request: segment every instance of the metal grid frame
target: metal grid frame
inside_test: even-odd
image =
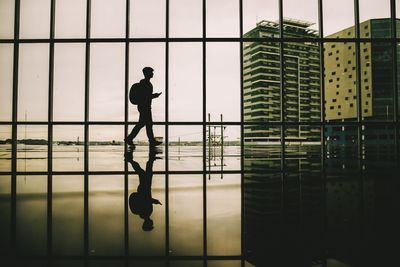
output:
[[[86,0],[86,38],[55,38],[55,10],[56,0],[49,0],[51,4],[50,13],[50,34],[49,39],[19,39],[20,13],[20,0],[15,0],[14,39],[0,39],[0,43],[13,44],[13,67],[12,122],[0,122],[0,125],[12,126],[12,159],[11,172],[0,172],[0,175],[11,175],[11,247],[16,248],[16,180],[18,175],[47,175],[47,258],[50,262],[54,259],[72,257],[61,257],[52,255],[52,175],[84,175],[84,254],[83,258],[87,264],[88,259],[134,259],[146,259],[151,257],[135,257],[129,255],[128,215],[128,175],[136,173],[128,170],[127,162],[124,166],[124,171],[89,171],[89,125],[123,125],[125,137],[128,131],[128,126],[136,122],[128,122],[128,105],[127,94],[129,86],[129,44],[138,42],[165,43],[165,122],[154,122],[155,125],[164,125],[166,142],[168,144],[169,126],[178,125],[198,125],[203,127],[203,171],[169,171],[168,160],[165,161],[165,171],[155,171],[154,174],[165,174],[166,202],[166,239],[165,256],[158,258],[165,259],[168,266],[169,260],[182,259],[203,260],[206,266],[209,259],[222,260],[232,259],[241,261],[244,267],[244,239],[243,235],[244,197],[243,185],[241,190],[242,234],[242,254],[235,256],[207,256],[207,196],[206,175],[210,173],[220,173],[220,171],[209,171],[206,167],[206,125],[218,125],[218,122],[207,122],[206,115],[206,44],[212,42],[234,42],[240,44],[240,57],[243,58],[243,42],[268,42],[272,41],[280,43],[280,65],[283,66],[284,56],[283,44],[287,42],[311,42],[318,43],[320,47],[321,73],[321,88],[324,88],[324,59],[323,44],[331,42],[352,42],[356,44],[357,78],[357,107],[358,111],[357,120],[353,122],[325,122],[324,89],[321,90],[321,122],[285,122],[283,96],[281,100],[281,121],[273,122],[245,122],[243,108],[243,60],[240,61],[241,96],[241,107],[240,122],[227,122],[222,124],[240,126],[241,138],[241,170],[224,171],[224,173],[241,174],[241,183],[244,184],[244,146],[243,141],[244,125],[275,125],[281,127],[281,165],[282,191],[285,191],[285,127],[292,125],[312,125],[321,128],[321,186],[324,197],[326,192],[325,155],[325,135],[324,126],[329,125],[350,125],[357,126],[358,132],[358,151],[359,165],[362,166],[362,126],[367,125],[384,125],[393,126],[395,130],[395,137],[399,137],[399,121],[398,117],[399,100],[397,72],[397,45],[400,40],[396,34],[396,0],[390,0],[391,14],[391,38],[360,38],[360,27],[359,0],[354,0],[354,12],[356,36],[352,38],[323,38],[323,0],[317,0],[318,8],[319,38],[288,38],[283,35],[283,0],[278,0],[279,8],[280,36],[271,38],[243,38],[243,0],[238,0],[239,10],[239,28],[240,37],[234,38],[211,38],[206,36],[206,0],[202,0],[202,25],[203,33],[201,38],[170,38],[169,33],[169,0],[165,0],[166,10],[166,33],[165,38],[133,38],[129,36],[131,0],[126,0],[126,33],[125,38],[91,38],[91,0]],[[89,218],[88,209],[89,175],[124,175],[124,207],[125,255],[121,257],[95,256],[89,256],[88,222]],[[169,256],[169,211],[168,198],[169,174],[187,174],[203,174],[203,256]],[[90,63],[90,44],[99,42],[104,43],[125,43],[125,91],[124,122],[106,121],[89,121],[89,97],[90,83],[89,79]],[[169,80],[169,46],[170,42],[191,42],[202,43],[203,97],[203,122],[184,121],[180,122],[169,121],[168,86]],[[360,47],[362,42],[371,43],[382,42],[391,43],[392,47],[393,77],[393,97],[394,117],[392,121],[375,122],[362,120],[361,91]],[[53,85],[54,63],[54,43],[82,43],[86,44],[85,61],[85,113],[83,122],[53,121]],[[17,119],[18,89],[19,45],[25,43],[44,43],[49,44],[48,111],[48,121],[21,122]],[[52,171],[52,151],[53,125],[84,125],[84,172],[66,172]],[[17,125],[48,125],[48,155],[47,164],[48,168],[46,172],[23,172],[17,171]],[[283,77],[285,69],[281,68],[281,96],[285,94]],[[399,140],[395,138],[396,154],[397,160],[399,153]],[[360,167],[360,187],[363,188],[363,171]],[[322,202],[324,211],[326,211],[326,201],[323,196]],[[165,156],[167,160],[169,152],[166,144],[165,149]],[[322,222],[326,224],[326,215],[323,211]],[[282,214],[286,203],[282,202]],[[360,207],[360,217],[364,208]]]

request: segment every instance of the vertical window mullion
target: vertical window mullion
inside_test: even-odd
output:
[[[11,189],[11,229],[11,246],[13,254],[17,254],[16,247],[16,193],[17,187],[16,183],[17,175],[16,177],[17,167],[17,118],[18,106],[17,108],[18,100],[18,84],[19,50],[19,36],[20,14],[20,0],[15,0],[14,32],[14,40],[13,63],[13,91],[12,102],[13,100],[12,109],[12,166]]]
[[[125,14],[126,18],[125,23],[125,58],[125,73],[124,80],[125,78],[124,95],[124,137],[128,136],[128,122],[129,118],[128,107],[129,103],[128,102],[129,78],[129,58],[130,52],[129,47],[130,45],[129,41],[130,27],[129,29],[130,21],[130,0],[126,0],[126,10]],[[125,231],[124,238],[124,253],[127,258],[129,255],[129,228],[128,205],[128,194],[129,190],[128,175],[128,163],[125,159],[124,164],[124,233]],[[127,147],[124,142],[124,156],[127,152]],[[125,265],[128,265],[127,261]]]
[[[89,167],[89,123],[88,125],[89,117],[89,89],[90,83],[89,79],[90,63],[90,31],[91,9],[91,0],[87,0],[86,11],[86,37],[85,42],[86,46],[85,65],[85,99],[84,130],[84,187],[84,250],[85,262],[87,265],[87,259],[89,255],[89,205],[88,201],[89,189],[89,179],[88,175]]]
[[[398,137],[399,135],[399,127],[398,122],[399,115],[398,113],[399,109],[399,105],[398,80],[397,71],[398,73],[397,58],[398,60],[397,51],[397,30],[396,7],[396,0],[391,0],[391,30],[392,34],[391,36],[392,40],[391,45],[392,43],[392,51],[393,85],[393,91],[394,89],[393,98],[393,119],[395,123],[395,128],[394,126],[395,132],[394,134],[395,156],[397,160],[399,157],[400,149]]]
[[[55,18],[55,10],[56,0],[51,0],[50,19],[50,26],[49,59],[49,63],[48,104],[48,146],[47,163],[48,167],[47,192],[47,254],[50,258],[52,255],[52,170],[53,172],[52,163],[52,156],[53,134],[53,95],[54,73],[54,46]]]
[[[361,44],[360,35],[360,19],[359,4],[359,0],[354,0],[355,24],[355,36],[356,40],[355,44],[356,60],[356,74],[357,76],[356,81],[357,103],[357,119],[358,141],[358,163],[359,181],[358,185],[359,195],[358,211],[359,223],[359,242],[360,246],[358,248],[359,253],[362,253],[363,236],[364,236],[363,226],[364,208],[364,195],[363,172],[363,128],[365,124],[363,121],[362,111],[362,93],[361,70],[361,55],[360,48]]]
[[[206,0],[203,0],[202,13],[203,38],[202,45],[202,61],[203,89],[202,110],[203,114],[202,118],[203,132],[203,248],[204,262],[204,266],[207,266],[207,259],[206,261],[207,253],[207,197],[206,184],[207,186],[206,179],[206,169],[207,171],[206,162],[206,122],[207,118],[206,109]]]
[[[285,82],[284,81],[284,40],[283,42],[284,34],[284,29],[283,22],[284,24],[283,9],[283,0],[279,0],[279,37],[280,51],[279,55],[280,65],[280,103],[281,137],[281,215],[281,222],[283,226],[284,221],[285,203],[284,199],[285,187],[285,177],[286,173],[285,164],[285,123],[284,100],[284,96],[285,92],[284,87]],[[281,235],[283,241],[284,239],[283,232],[281,228]]]
[[[245,200],[244,191],[244,154],[245,156],[244,147],[244,87],[243,82],[244,84],[243,73],[243,38],[243,0],[239,0],[239,22],[240,50],[240,110],[240,160],[241,182],[241,217],[240,215],[241,221],[241,258],[242,256],[241,263],[242,267],[245,265],[244,256],[245,249],[244,248],[245,241],[244,234],[245,231],[244,226],[244,198]]]
[[[322,228],[321,234],[322,238],[321,242],[322,252],[322,256],[323,266],[327,266],[326,257],[326,247],[327,242],[326,238],[327,220],[327,215],[326,213],[327,209],[326,202],[327,204],[326,193],[326,180],[325,157],[326,152],[325,133],[325,92],[324,63],[325,65],[324,56],[324,44],[323,5],[323,0],[318,0],[318,10],[319,36],[321,40],[319,44],[320,66],[320,116],[321,116],[320,120],[321,124],[320,129],[321,155],[321,164],[320,162],[321,170],[321,220]]]
[[[165,190],[165,202],[166,200],[165,209],[165,254],[167,258],[166,266],[169,266],[169,253],[170,249],[169,248],[170,244],[169,239],[169,0],[166,0],[166,32],[165,55],[165,130]]]

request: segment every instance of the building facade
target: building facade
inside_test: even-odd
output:
[[[393,120],[394,113],[393,104],[395,88],[394,83],[393,58],[393,50],[390,42],[360,42],[360,72],[361,110],[360,119],[364,121],[386,121]],[[357,121],[358,117],[357,96],[357,83],[356,46],[354,42],[324,43],[325,79],[325,117],[326,121],[340,122]],[[373,19],[360,23],[360,38],[374,38],[391,37],[391,18]],[[356,143],[357,135],[356,127],[348,126],[326,126],[328,142],[341,144]],[[394,135],[388,126],[363,127],[363,140],[373,143],[384,143],[393,141]],[[355,34],[355,27],[350,27],[326,37],[331,38],[352,38]],[[397,28],[400,29],[400,21],[397,19]]]
[[[244,122],[276,122],[281,121],[281,68],[284,68],[284,75],[283,79],[284,91],[283,101],[285,121],[298,122],[305,122],[320,121],[321,108],[320,81],[320,67],[319,46],[317,42],[300,42],[284,43],[283,67],[280,63],[280,42],[250,42],[244,44],[243,72],[244,78]],[[272,126],[246,126],[244,128],[244,138],[246,142],[257,143],[280,141],[280,127]],[[309,38],[318,37],[317,32],[309,27],[314,23],[288,19],[284,19],[284,31],[285,37]],[[286,140],[290,142],[315,141],[320,140],[320,131],[318,127],[298,126],[288,127],[285,131]],[[263,20],[253,29],[244,35],[247,37],[252,38],[275,37],[279,36],[279,23]]]

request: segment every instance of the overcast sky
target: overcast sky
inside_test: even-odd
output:
[[[90,75],[90,121],[124,121],[124,71],[125,43],[99,43],[91,45]],[[169,121],[202,121],[202,43],[171,43],[169,47]],[[238,43],[207,43],[206,59],[207,112],[211,112],[212,120],[219,121],[221,112],[225,121],[240,121],[240,52]],[[84,110],[85,44],[56,44],[55,49],[54,82],[54,120],[83,121]],[[28,120],[39,121],[47,121],[48,65],[49,44],[22,44],[20,48],[19,69],[18,119],[24,121],[26,115]],[[136,43],[130,45],[129,71],[129,83],[133,84],[142,78],[141,68],[151,66],[155,69],[153,83],[155,92],[164,92],[161,96],[153,102],[153,116],[155,121],[165,121],[165,43]],[[130,37],[165,37],[165,0],[131,0]],[[91,33],[93,37],[125,37],[125,0],[92,0],[91,25]],[[208,37],[239,37],[239,0],[207,0],[206,33]],[[170,0],[170,37],[202,37],[202,0]],[[86,0],[57,0],[56,11],[56,38],[85,37]],[[20,38],[49,38],[50,0],[21,0],[21,15]],[[324,36],[328,35],[354,25],[354,17],[353,0],[324,0]],[[11,120],[12,59],[12,45],[0,44],[0,120]],[[276,21],[279,13],[277,0],[243,0],[243,29],[245,33],[254,28],[257,22],[265,19]],[[284,0],[284,17],[308,21],[318,23],[318,0]],[[360,16],[362,21],[372,18],[390,17],[390,0],[360,0]],[[0,0],[0,38],[12,38],[13,33],[14,0]],[[122,140],[121,131],[119,127],[107,127],[97,138]],[[135,121],[138,117],[136,107],[129,105],[129,121]],[[77,135],[71,127],[71,131],[60,131],[60,138],[70,139]],[[231,136],[239,136],[237,131]],[[318,30],[318,24],[312,27]],[[189,133],[182,132],[182,136]]]

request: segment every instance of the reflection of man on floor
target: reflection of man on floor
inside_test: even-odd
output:
[[[136,124],[131,133],[127,136],[126,140],[127,144],[133,146],[133,141],[139,132],[142,127],[146,126],[146,132],[151,146],[155,146],[161,144],[161,142],[155,140],[152,127],[153,125],[151,107],[153,98],[158,98],[162,93],[153,93],[153,87],[150,81],[150,79],[154,76],[153,72],[154,70],[150,67],[143,68],[143,73],[145,78],[140,81],[140,83],[132,85],[134,86],[138,85],[137,87],[138,89],[136,101],[137,107],[140,114],[138,123]]]
[[[126,156],[126,161],[130,163],[139,176],[139,184],[136,192],[132,193],[129,198],[129,205],[131,212],[140,216],[144,220],[142,228],[145,231],[150,231],[154,228],[153,226],[153,222],[150,217],[153,211],[153,204],[161,204],[159,200],[152,198],[151,188],[152,184],[153,168],[153,164],[156,158],[154,153],[150,152],[149,159],[146,165],[146,170],[143,170],[137,162],[133,160],[133,152],[128,152]]]

